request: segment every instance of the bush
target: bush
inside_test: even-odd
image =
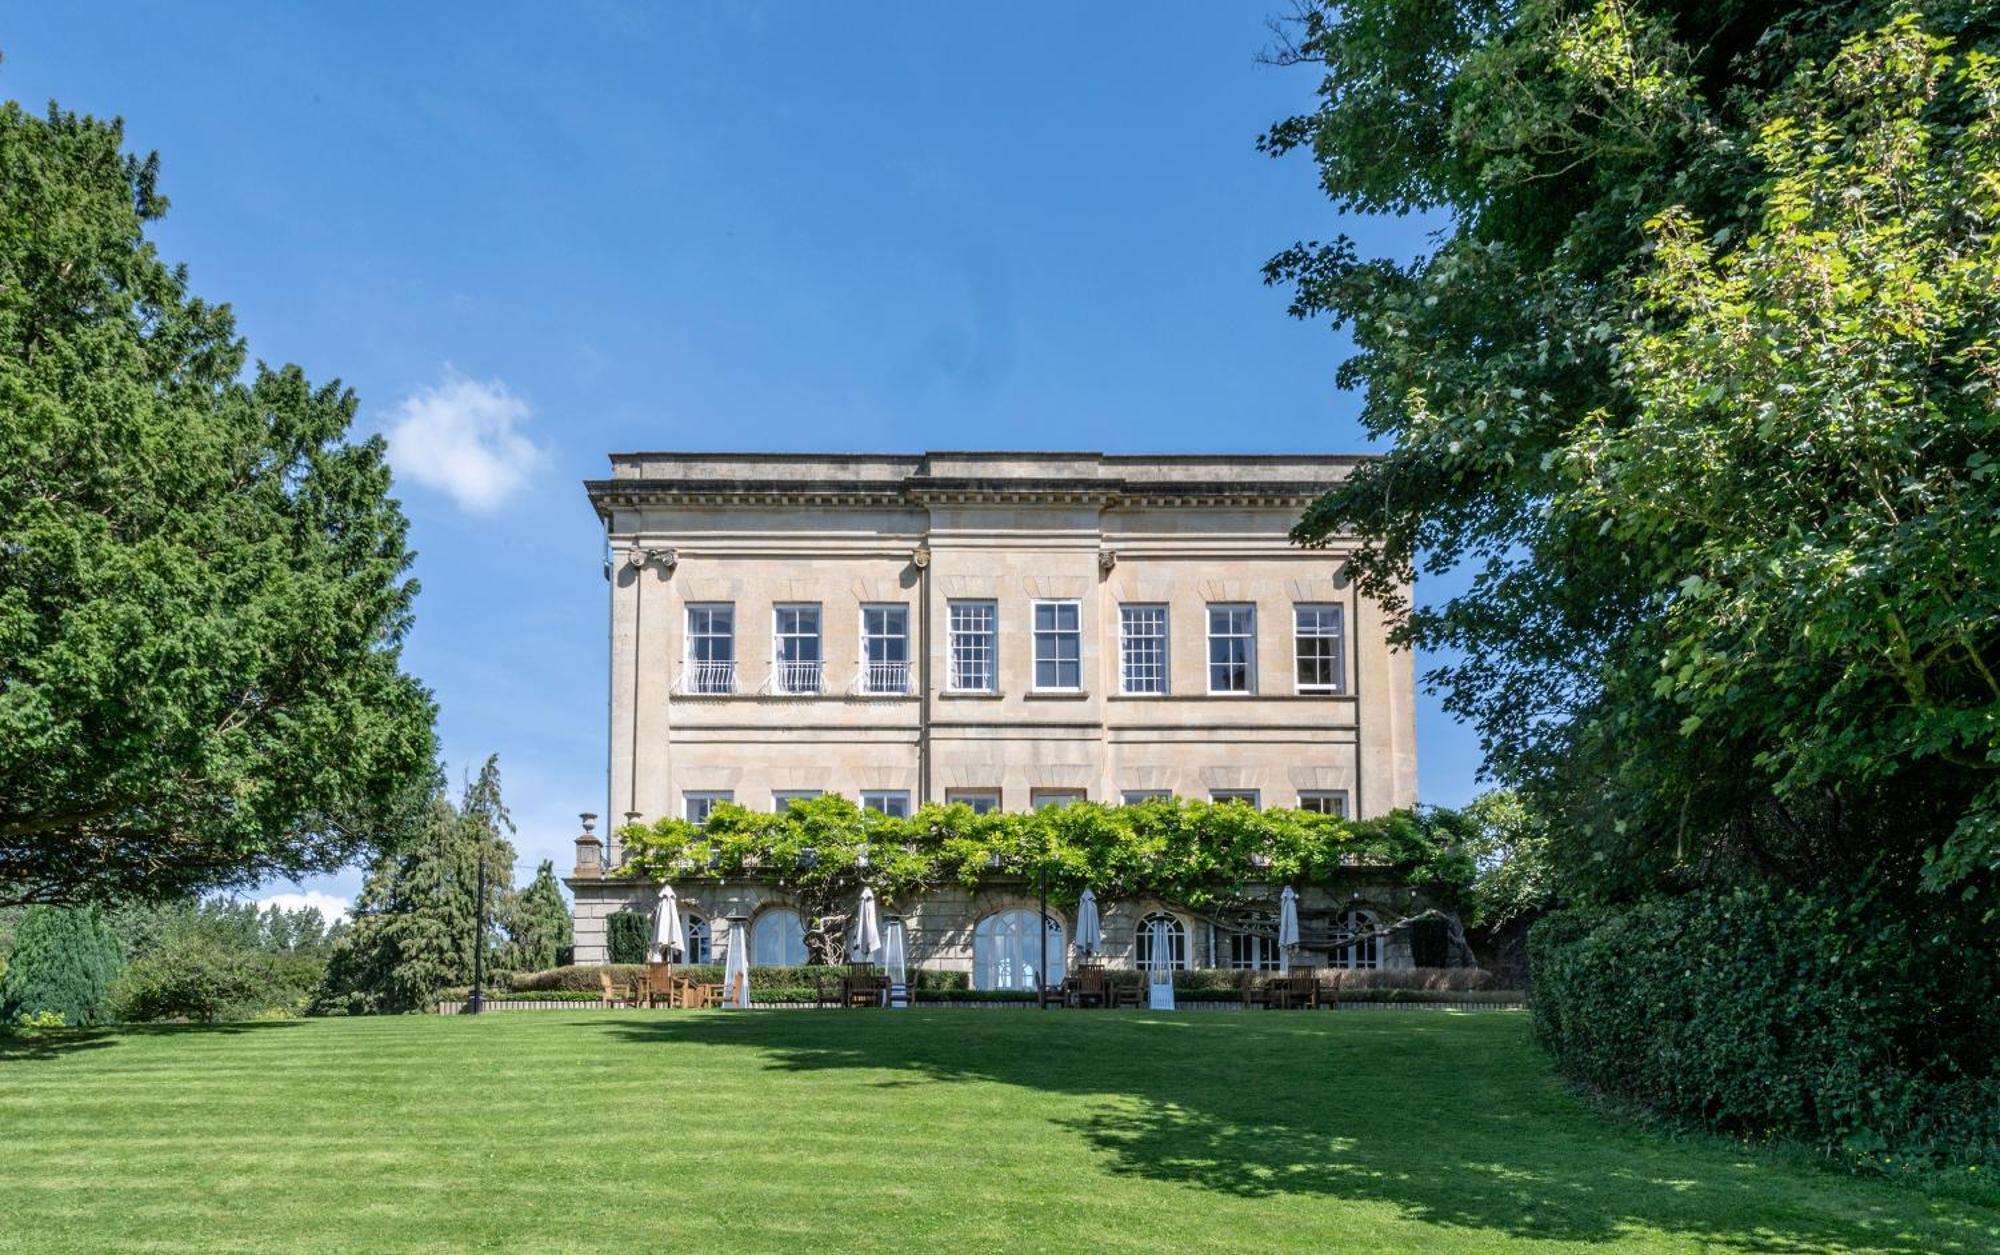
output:
[[[1951,943],[1952,930],[1934,916],[1917,926],[1906,913],[1873,909],[1863,900],[1803,895],[1765,886],[1646,900],[1626,909],[1555,914],[1534,926],[1529,942],[1536,1031],[1565,1074],[1673,1117],[1729,1133],[1794,1136],[1865,1160],[1881,1152],[1978,1161],[2000,1154],[2000,969],[1988,947]]]
[[[104,1018],[108,993],[121,963],[119,943],[94,909],[72,909],[38,906],[27,911],[21,921],[5,976],[0,978],[0,1023],[21,1022],[40,1013],[57,1013],[71,1027],[97,1024]]]
[[[610,915],[607,920],[609,954],[613,964],[644,964],[649,959],[652,925],[651,915],[629,910],[621,910]]]
[[[133,1021],[186,1020],[209,1023],[222,1019],[246,1019],[273,1007],[271,992],[283,983],[267,955],[202,947],[166,951],[137,959],[120,975],[113,1004],[120,1018]]]

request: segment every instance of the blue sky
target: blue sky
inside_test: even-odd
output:
[[[1335,219],[1304,160],[1260,157],[1253,139],[1272,120],[1310,105],[1314,75],[1255,64],[1273,3],[1128,6],[481,4],[204,5],[30,5],[0,33],[0,88],[10,98],[126,118],[132,147],[159,150],[172,211],[155,233],[164,256],[188,263],[197,293],[233,304],[254,354],[358,389],[364,429],[400,433],[398,476],[424,586],[407,664],[435,690],[453,779],[497,751],[527,873],[544,856],[566,869],[578,811],[604,809],[604,605],[597,525],[578,484],[618,449],[909,450],[983,447],[1174,451],[1345,451],[1370,448],[1332,377],[1346,341],[1285,316],[1285,293],[1261,286],[1260,263],[1290,241],[1347,232],[1375,251],[1407,256],[1426,244],[1421,221]],[[1476,743],[1426,696],[1418,716],[1423,800],[1454,805],[1475,792]],[[350,896],[361,878],[353,871],[306,887]]]

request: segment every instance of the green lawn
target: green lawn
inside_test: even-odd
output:
[[[1671,1141],[1595,1112],[1554,1081],[1517,1013],[1386,1012],[1304,1015],[1050,1013],[1010,1010],[905,1012],[522,1013],[129,1029],[0,1042],[0,1248],[377,1250],[392,1248],[888,1250],[1548,1250],[1945,1251],[2000,1250],[2000,1212],[1704,1140]]]

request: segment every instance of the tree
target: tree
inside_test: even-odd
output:
[[[27,911],[20,924],[4,977],[0,975],[0,1025],[9,1025],[39,1014],[58,1013],[67,1027],[85,1026],[99,1022],[104,1016],[108,992],[122,962],[118,942],[93,908],[70,909],[38,906]]]
[[[1872,876],[1909,895],[1921,884],[2000,911],[2000,478],[1994,328],[2000,134],[1991,3],[1673,6],[1624,0],[1571,4],[1357,2],[1306,6],[1277,59],[1323,66],[1318,109],[1275,125],[1262,142],[1269,152],[1310,151],[1327,195],[1342,209],[1449,214],[1435,249],[1409,263],[1360,257],[1350,241],[1298,245],[1272,260],[1266,277],[1294,289],[1293,312],[1351,330],[1355,348],[1339,378],[1363,389],[1365,423],[1394,447],[1310,509],[1294,535],[1309,545],[1352,530],[1373,541],[1351,564],[1360,586],[1400,614],[1399,641],[1457,655],[1433,675],[1451,711],[1479,727],[1489,768],[1547,818],[1558,861],[1582,893],[1617,900],[1686,878],[1770,877],[1797,886]],[[1407,605],[1407,580],[1464,563],[1475,570],[1469,591],[1432,608]]]
[[[326,1012],[366,1013],[422,1010],[434,1004],[444,989],[472,983],[474,944],[484,945],[487,970],[493,971],[503,938],[499,923],[512,909],[513,846],[504,834],[514,828],[501,798],[498,757],[490,757],[457,806],[441,795],[433,797],[427,829],[414,849],[379,859],[366,881],[353,912],[353,924],[334,946],[316,1008]],[[486,928],[475,943],[481,853],[486,859]]]
[[[543,970],[557,966],[559,953],[572,944],[572,920],[550,861],[543,860],[528,888],[517,895],[507,921],[508,942],[501,956],[501,966],[507,970],[525,971]]]
[[[122,125],[53,110],[40,119],[10,103],[0,107],[0,752],[0,905],[175,897],[200,889],[327,871],[410,834],[433,777],[433,708],[428,693],[400,667],[414,593],[404,515],[392,497],[383,441],[348,439],[357,399],[336,383],[313,386],[295,366],[251,370],[228,308],[192,296],[185,270],[162,262],[145,233],[165,212],[156,158],[124,155]]]

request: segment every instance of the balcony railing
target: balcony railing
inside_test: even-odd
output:
[[[736,664],[732,661],[699,661],[689,663],[683,668],[677,688],[679,695],[726,695],[736,692]]]
[[[823,672],[823,663],[819,661],[781,661],[774,664],[771,687],[773,692],[788,695],[810,695],[822,692]]]
[[[907,661],[893,662],[870,661],[864,664],[857,677],[857,690],[864,694],[887,695],[900,695],[910,692],[910,665]]]

